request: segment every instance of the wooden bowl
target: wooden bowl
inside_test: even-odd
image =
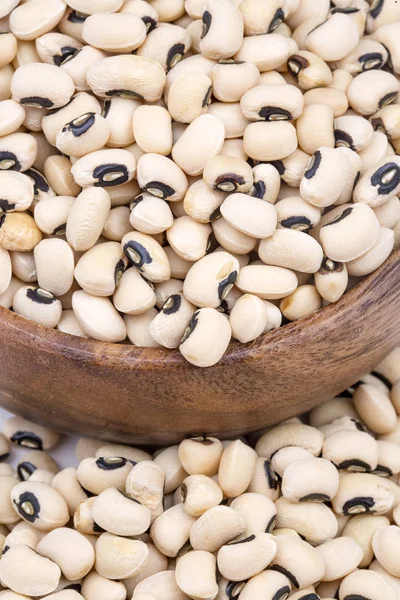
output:
[[[186,435],[204,433],[227,437],[256,430],[303,412],[343,390],[372,368],[400,342],[400,248],[378,270],[363,280],[339,301],[306,318],[269,333],[247,345],[233,344],[224,359],[214,367],[203,369],[192,367],[177,352],[158,349],[141,349],[128,345],[104,343],[75,337],[45,328],[0,308],[0,404],[11,411],[58,429],[133,444],[167,444],[179,441]]]

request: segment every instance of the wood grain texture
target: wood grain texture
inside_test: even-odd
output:
[[[339,301],[308,317],[265,335],[248,345],[233,344],[224,359],[214,367],[203,369],[192,367],[177,352],[158,349],[141,349],[128,345],[118,345],[77,338],[41,326],[0,308],[0,404],[11,411],[58,429],[133,444],[166,444],[178,441],[188,434],[208,433],[226,437],[257,430],[305,411],[338,393],[371,369],[400,342],[400,248],[386,262],[378,271],[363,280]]]

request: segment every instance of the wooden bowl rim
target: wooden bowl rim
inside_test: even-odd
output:
[[[168,350],[164,348],[142,348],[127,344],[101,341],[73,336],[55,329],[47,328],[23,317],[6,308],[0,307],[0,321],[6,322],[9,331],[15,331],[16,335],[22,334],[21,343],[38,346],[36,350],[61,353],[76,360],[82,358],[87,362],[112,368],[163,369],[182,364],[192,369],[198,368],[189,365],[177,350]],[[361,280],[338,301],[325,307],[306,317],[264,334],[251,343],[243,344],[233,341],[225,355],[216,366],[221,368],[225,365],[250,359],[263,360],[267,346],[269,351],[277,351],[282,344],[286,346],[297,345],[305,334],[318,336],[318,327],[322,319],[327,324],[334,319],[339,321],[346,320],[346,314],[357,300],[362,304],[362,300],[371,289],[375,281],[392,270],[400,259],[400,248],[397,248],[390,256],[376,271]]]

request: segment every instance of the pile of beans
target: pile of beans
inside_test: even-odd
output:
[[[154,451],[81,437],[76,446],[77,465],[61,469],[48,452],[59,442],[59,434],[15,416],[6,421],[0,439],[0,458],[7,460],[12,443],[27,452],[11,460],[16,470],[7,462],[0,463],[0,588],[0,600],[24,600],[41,597],[57,600],[284,600],[399,600],[400,594],[400,346],[373,371],[343,393],[305,414],[245,438],[226,441],[203,436],[189,438],[176,445]]]
[[[387,0],[53,0],[2,0],[0,8],[0,297],[0,304],[37,323],[74,335],[135,346],[177,348],[190,363],[204,368],[220,361],[232,338],[244,343],[337,300],[360,278],[374,272],[400,243],[400,106],[399,99],[400,49],[400,2]]]

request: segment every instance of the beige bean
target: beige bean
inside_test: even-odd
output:
[[[235,497],[245,492],[249,485],[254,473],[256,454],[253,449],[237,440],[224,449],[220,461],[218,473],[218,482],[223,492],[226,497]]]
[[[178,449],[179,459],[185,471],[191,475],[201,474],[211,476],[217,473],[221,457],[223,450],[221,442],[217,438],[200,437],[196,438],[192,438],[182,441]]]
[[[116,308],[121,312],[132,315],[145,313],[155,305],[156,297],[151,285],[146,281],[136,269],[130,268],[124,272],[115,291],[113,298],[113,302]]]
[[[242,588],[240,592],[241,600],[261,600],[261,598],[268,600],[273,600],[275,597],[283,599],[289,595],[292,586],[290,581],[285,575],[273,570],[265,570],[251,578],[243,584],[237,584],[238,591]],[[233,585],[229,582],[226,589],[230,591]],[[232,590],[237,590],[234,586]],[[226,597],[229,597],[228,592]]]
[[[67,239],[71,246],[76,250],[87,250],[93,246],[97,241],[106,222],[110,209],[111,202],[108,193],[102,188],[89,187],[82,191],[73,204],[68,215],[66,230]]]
[[[124,583],[107,579],[99,575],[94,571],[92,571],[84,578],[81,591],[84,598],[88,600],[124,600],[126,596],[126,591]]]
[[[40,555],[50,559],[58,565],[64,575],[68,580],[73,581],[85,576],[91,569],[94,563],[95,555],[92,545],[82,534],[73,530],[63,527],[59,527],[45,536],[39,543],[36,550]]]
[[[329,86],[332,82],[332,73],[327,64],[320,56],[306,50],[300,50],[300,51],[290,55],[288,58],[287,65],[288,70],[300,88],[306,91],[318,87],[322,87]]]
[[[256,445],[256,451],[259,457],[270,459],[273,454],[280,449],[289,446],[298,446],[310,451],[313,456],[318,456],[321,452],[324,439],[323,434],[316,429],[302,423],[283,423],[270,429],[260,437]]]
[[[370,429],[377,433],[384,434],[389,433],[395,429],[397,421],[395,409],[391,403],[388,395],[375,387],[367,384],[358,386],[353,397],[355,407],[361,418]]]
[[[216,597],[218,590],[218,584],[216,578],[216,559],[214,555],[208,552],[202,551],[191,551],[182,556],[177,562],[175,571],[177,584],[181,590],[192,598],[207,598]]]
[[[60,21],[66,9],[65,3],[60,0],[40,0],[34,6],[29,2],[22,4],[13,11],[10,16],[10,26],[11,30],[18,39],[25,40],[33,40],[53,29]]]
[[[139,160],[137,166],[137,179],[141,189],[165,200],[175,202],[183,199],[188,187],[187,177],[181,168],[171,160],[169,158],[155,154],[145,154]]]
[[[72,305],[74,312],[79,324],[86,334],[97,340],[118,342],[124,340],[127,334],[126,327],[122,318],[108,298],[98,296],[94,296],[81,289],[73,293],[72,301]]]
[[[205,114],[198,117],[193,120],[179,139],[174,145],[172,151],[172,156],[177,165],[186,173],[193,176],[201,174],[208,159],[213,157],[220,153],[225,137],[225,128],[223,122],[217,117],[213,115]]]
[[[52,487],[58,491],[63,497],[67,504],[69,510],[70,516],[73,516],[79,504],[87,499],[87,493],[84,491],[77,478],[76,469],[71,467],[62,470],[54,476],[52,483]]]
[[[354,78],[349,87],[347,93],[350,106],[358,113],[364,115],[370,115],[387,105],[391,103],[396,99],[399,89],[399,85],[396,77],[384,71],[371,70],[361,73]]]
[[[254,185],[251,191],[251,195],[262,199],[274,204],[277,200],[281,184],[280,174],[273,164],[265,163],[261,163],[253,168]]]
[[[71,161],[66,157],[58,155],[53,155],[46,158],[44,166],[44,172],[49,184],[56,194],[60,196],[64,196],[77,197],[81,190],[81,188],[75,181],[71,172]]]
[[[148,550],[146,544],[139,540],[133,540],[116,536],[110,533],[103,533],[98,539],[96,543],[95,550],[96,557],[95,562],[95,568],[98,574],[108,579],[115,580],[125,579],[133,576],[142,569],[148,559]]]
[[[275,505],[277,510],[276,523],[276,527],[285,529],[293,530],[307,542],[313,546],[318,547],[319,545],[335,538],[338,533],[338,521],[332,510],[323,503],[308,502],[296,503],[291,502],[282,496],[277,500]],[[275,529],[273,533],[277,535],[280,532]]]
[[[159,345],[151,336],[149,332],[149,327],[151,322],[157,313],[157,309],[153,308],[146,312],[138,315],[124,315],[124,321],[127,332],[127,337],[133,345],[140,347],[159,347]]]
[[[183,504],[178,504],[160,514],[151,525],[150,534],[155,545],[165,556],[172,557],[176,557],[185,544],[188,542],[192,527],[196,520],[185,512],[183,508]]]
[[[245,531],[246,525],[245,519],[240,513],[229,507],[225,506],[217,506],[203,513],[193,525],[190,532],[190,542],[194,550],[200,550],[210,552],[215,552],[220,549],[223,545],[240,535]]]
[[[25,109],[18,103],[14,100],[11,99],[1,100],[0,107],[0,136],[4,136],[15,132],[22,124],[25,118]]]
[[[137,49],[144,41],[146,37],[146,27],[141,18],[129,13],[122,14],[118,13],[111,14],[99,13],[90,16],[85,20],[82,31],[82,36],[89,45],[109,52],[118,52],[129,53]]]
[[[39,555],[33,550],[27,546],[22,544],[10,548],[2,558],[0,568],[0,576],[4,584],[17,594],[21,594],[25,599],[26,595],[33,596],[40,596],[49,594],[55,590],[60,580],[61,572],[57,564],[46,558]]]
[[[253,63],[257,66],[261,73],[273,70],[283,65],[290,55],[292,47],[287,38],[277,33],[270,33],[254,36],[244,37],[242,45],[233,57],[237,61],[241,61]]]
[[[283,121],[273,122],[263,122],[259,122],[251,123],[246,127],[243,138],[245,152],[250,157],[256,160],[265,161],[274,161],[284,159],[295,151],[297,147],[297,139],[296,130],[291,123]]]
[[[69,520],[69,513],[67,505],[63,497],[54,489],[48,485],[43,483],[26,481],[18,484],[11,489],[11,499],[16,513],[25,521],[31,524],[38,530],[47,532],[59,527],[63,527]]]
[[[275,538],[277,543],[277,551],[274,559],[271,568],[279,572],[283,572],[289,579],[294,587],[301,589],[317,582],[323,578],[325,570],[325,565],[324,561],[318,552],[311,545],[297,537],[290,535],[279,535]]]
[[[24,419],[21,417],[11,417],[5,421],[3,428],[4,435],[13,443],[19,446],[33,449],[46,450],[53,448],[57,443],[60,437],[58,433],[47,428]]]
[[[304,96],[304,102],[306,105],[311,104],[326,104],[332,107],[335,118],[342,116],[348,109],[348,102],[346,94],[340,90],[333,88],[328,87],[324,88],[314,88],[306,92]]]
[[[185,211],[191,218],[200,223],[207,223],[214,220],[219,211],[218,210],[225,197],[224,192],[213,189],[211,189],[203,179],[196,181],[189,186],[184,198],[184,207]],[[224,184],[226,184],[226,178],[224,178]]]
[[[260,73],[256,66],[251,62],[245,62],[230,60],[220,60],[214,67],[212,71],[212,77],[213,95],[219,100],[223,102],[238,102],[244,94],[255,86],[259,84],[260,80]]]
[[[394,500],[390,482],[383,479],[375,475],[364,473],[355,473],[353,474],[343,474],[340,479],[338,492],[332,502],[335,512],[339,514],[352,515],[360,513],[368,513],[385,514],[392,507]]]
[[[222,217],[218,218],[212,222],[213,232],[217,240],[226,251],[239,256],[248,254],[250,252],[257,246],[257,239],[246,234],[233,227],[227,220]]]
[[[262,533],[257,535],[252,535],[245,539],[232,542],[221,547],[218,552],[217,559],[219,572],[226,578],[232,581],[242,581],[250,578],[256,575],[262,571],[272,562],[276,555],[277,551],[277,543],[272,535],[266,533]]]
[[[116,242],[104,242],[96,245],[83,254],[79,260],[75,268],[74,275],[76,280],[82,289],[95,296],[111,296],[118,285],[127,265],[127,260],[123,254],[120,243]]]
[[[188,362],[197,366],[206,367],[214,365],[220,360],[227,350],[231,337],[231,328],[228,320],[222,313],[215,309],[207,307],[199,309],[194,313],[182,338],[179,348],[180,352]]]
[[[339,593],[339,599],[344,600],[352,595],[357,594],[362,598],[364,597],[368,597],[367,594],[375,600],[379,600],[384,598],[387,600],[395,600],[396,594],[390,582],[385,579],[381,574],[367,570],[356,570],[345,577],[340,586]]]
[[[334,12],[328,19],[312,30],[306,38],[306,43],[307,49],[329,62],[341,60],[355,48],[359,42],[360,34],[357,24],[350,15],[340,12]]]
[[[241,47],[243,39],[243,20],[242,15],[238,8],[228,0],[223,0],[223,2],[217,2],[214,0],[207,0],[204,4],[202,10],[203,31],[200,43],[200,52],[207,57],[216,60],[232,57]],[[221,36],[221,31],[225,31],[225,35]]]
[[[333,129],[333,121],[334,117],[332,108],[326,104],[310,104],[305,106],[302,114],[297,121],[296,126],[298,141],[300,148],[305,152],[311,155],[321,147],[333,148],[335,144]]]
[[[272,500],[259,493],[244,493],[237,497],[231,502],[230,506],[244,517],[246,524],[246,529],[240,538],[246,538],[250,536],[266,533],[271,533],[275,525],[277,510]]]
[[[14,509],[11,499],[11,493],[13,488],[18,484],[18,480],[12,475],[4,474],[0,476],[0,497],[1,501],[0,506],[0,515],[1,523],[5,525],[16,523],[19,519],[19,516]],[[8,443],[3,441],[3,448],[2,452],[4,452],[4,446],[7,452],[8,450]]]
[[[248,265],[241,269],[236,285],[242,292],[253,294],[263,299],[272,300],[282,298],[291,294],[297,287],[297,277],[292,271],[280,267],[263,265]]]
[[[172,141],[171,114],[164,108],[160,106],[143,106],[138,107],[133,116],[133,131],[136,142],[145,152],[159,154],[167,156],[171,153],[172,145]]]

